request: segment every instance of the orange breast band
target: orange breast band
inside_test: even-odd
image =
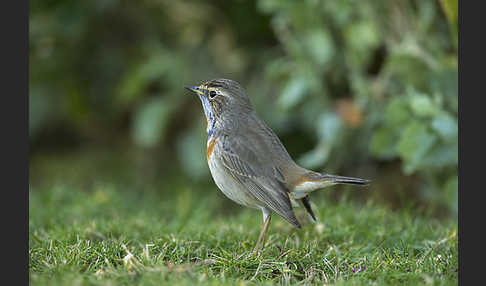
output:
[[[215,145],[217,141],[217,137],[213,139],[212,139],[209,143],[207,147],[206,154],[208,162],[209,160],[211,155],[212,155]]]

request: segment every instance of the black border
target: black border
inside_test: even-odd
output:
[[[29,150],[28,141],[28,98],[29,76],[29,59],[28,46],[29,28],[28,24],[29,6],[29,1],[11,1],[3,3],[1,11],[0,22],[2,41],[1,47],[2,51],[2,108],[1,116],[2,134],[2,173],[1,190],[3,195],[1,213],[3,221],[1,236],[4,261],[2,273],[12,277],[2,277],[6,284],[29,285],[29,255],[28,228],[29,224],[28,215],[29,164],[28,155]],[[6,281],[16,281],[10,284]]]
[[[466,164],[474,159],[484,160],[484,156],[473,148],[479,146],[484,148],[485,144],[484,135],[484,111],[485,107],[482,99],[484,92],[484,53],[486,46],[484,42],[484,24],[480,21],[483,17],[483,11],[478,4],[476,9],[470,4],[467,8],[465,4],[476,3],[468,1],[458,1],[458,22],[459,44],[458,54],[459,68],[458,76],[459,132],[458,146],[459,156],[458,170],[459,178],[458,198],[459,202],[458,230],[459,254],[459,285],[476,285],[478,281],[483,281],[482,276],[484,269],[484,263],[481,258],[481,248],[485,240],[482,234],[484,227],[484,209],[485,200],[479,197],[485,192],[484,185],[480,180],[484,176],[484,167],[480,164]],[[466,139],[468,134],[474,138]]]

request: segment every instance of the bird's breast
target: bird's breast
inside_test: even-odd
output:
[[[217,155],[217,150],[215,153],[215,148],[217,148],[217,142],[218,138],[217,137],[213,139],[209,139],[207,145],[206,154],[210,171],[213,179],[216,184],[221,191],[229,198],[238,204],[253,208],[260,208],[261,204],[252,196],[249,193],[245,186],[240,183],[232,176],[224,165],[221,160]]]

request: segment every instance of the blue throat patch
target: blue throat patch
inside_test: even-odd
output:
[[[205,96],[199,95],[199,97],[202,103],[204,112],[206,117],[208,121],[207,132],[210,137],[213,133],[214,123],[215,123],[214,116],[212,111],[212,107],[208,100]]]

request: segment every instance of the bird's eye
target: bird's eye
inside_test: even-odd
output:
[[[211,99],[215,97],[217,95],[216,91],[213,90],[209,92],[209,96]]]

